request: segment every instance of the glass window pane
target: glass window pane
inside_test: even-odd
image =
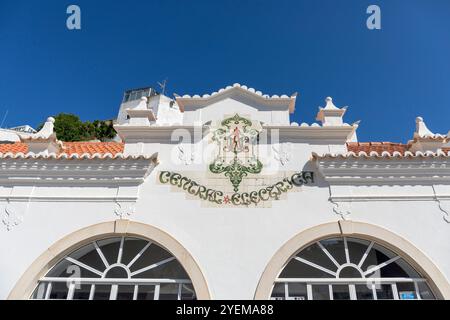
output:
[[[332,285],[333,293],[333,299],[336,300],[350,300],[349,286],[347,285]]]
[[[95,248],[93,244],[89,244],[89,245],[84,246],[81,248],[70,254],[70,257],[83,263],[101,272],[103,272],[106,268]]]
[[[377,244],[374,244],[374,245],[369,253],[362,266],[362,270],[365,271],[369,270],[371,268],[389,260],[397,255],[391,251]]]
[[[50,295],[50,299],[67,299],[68,291],[68,284],[65,282],[54,282],[53,281]]]
[[[83,284],[81,285],[75,285],[75,289],[73,297],[74,300],[88,300],[90,295],[91,285],[89,284]]]
[[[288,288],[288,294],[289,300],[307,300],[307,289],[306,284],[302,283],[289,283]]]
[[[159,279],[163,278],[176,279],[189,279],[187,274],[181,265],[177,260],[173,260],[163,264],[159,266],[143,272],[132,276],[132,278],[136,278]]]
[[[276,300],[284,300],[285,298],[285,284],[283,283],[276,283],[274,286],[271,297],[271,299]]]
[[[134,290],[134,285],[119,285],[118,287],[118,291],[117,295],[116,300],[133,300]]]
[[[161,284],[160,288],[159,299],[162,300],[177,300],[178,298],[178,285],[176,284]]]
[[[139,285],[138,290],[137,300],[154,300],[155,285]]]
[[[421,299],[426,300],[434,300],[435,298],[431,290],[428,285],[424,282],[418,282],[419,291],[420,293]]]
[[[321,243],[330,253],[339,264],[343,264],[346,263],[345,249],[344,244],[343,238],[334,238],[332,239],[328,239],[320,241]]]
[[[34,291],[32,297],[32,299],[45,299],[46,290],[47,290],[48,283],[40,282],[36,289]]]
[[[154,244],[151,244],[151,245],[140,257],[130,268],[131,272],[138,270],[143,268],[171,257],[172,255],[168,252],[162,248]]]
[[[416,295],[414,283],[397,283],[397,289],[400,301],[401,300],[413,300],[417,299],[417,295]]]
[[[370,244],[370,241],[365,240],[361,239],[351,238],[347,238],[347,243],[349,251],[350,262],[355,264],[358,265],[364,254]]]
[[[111,285],[95,285],[94,300],[109,300],[110,298],[111,289]]]
[[[356,284],[355,286],[357,298],[359,300],[372,300],[374,299],[373,295],[372,286],[371,284]]]
[[[320,270],[314,267],[308,265],[300,261],[292,259],[286,266],[280,274],[279,278],[328,278],[333,276],[328,273]]]
[[[337,267],[332,261],[317,244],[313,244],[299,253],[298,256],[304,259],[314,263],[325,268],[335,272],[337,269]],[[333,253],[330,252],[330,253],[333,257]]]
[[[313,300],[330,300],[330,296],[329,285],[312,285],[312,292]]]
[[[391,285],[389,284],[377,284],[375,285],[377,297],[378,300],[390,300],[394,299]]]
[[[184,300],[196,300],[196,297],[194,289],[192,284],[183,284],[182,286],[181,299]]]
[[[51,269],[45,277],[61,277],[65,278],[72,277],[77,276],[75,277],[90,278],[99,278],[101,276],[88,270],[64,259]]]
[[[148,243],[148,241],[142,239],[132,238],[126,238],[124,242],[123,252],[121,262],[126,265],[128,265],[137,255]],[[146,249],[148,250],[152,248],[152,246],[151,246]]]
[[[97,240],[98,245],[103,253],[103,254],[110,265],[116,263],[117,263],[117,261],[120,245],[121,238],[108,238],[110,239],[106,239],[98,241]]]

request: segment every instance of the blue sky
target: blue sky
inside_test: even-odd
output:
[[[157,81],[168,78],[168,93],[189,94],[209,93],[236,82],[250,86],[269,94],[300,93],[292,121],[312,123],[326,96],[332,96],[337,106],[349,106],[345,122],[362,120],[358,133],[359,141],[385,141],[404,142],[412,137],[416,116],[422,115],[432,131],[446,133],[450,128],[450,0],[339,0],[241,0],[203,1],[199,0],[109,1],[103,0],[43,1],[0,0],[0,122],[8,109],[4,127],[28,123],[34,127],[48,116],[63,112],[76,113],[84,120],[115,118],[124,89],[156,85]],[[66,7],[71,4],[80,5],[82,14],[82,31],[69,31],[66,27]],[[381,7],[381,30],[367,30],[366,25],[366,9],[371,3]]]

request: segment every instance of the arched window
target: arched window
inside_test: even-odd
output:
[[[347,237],[339,237],[319,241],[305,248],[295,255],[285,266],[276,280],[271,295],[271,299],[308,300],[349,300],[402,299],[435,299],[425,279],[399,255],[372,241]]]
[[[118,300],[156,300],[160,299],[185,300],[195,299],[196,295],[191,282],[186,272],[174,256],[160,246],[147,240],[133,237],[115,237],[95,241],[76,250],[65,257],[54,266],[39,282],[32,295],[31,299],[51,299]]]

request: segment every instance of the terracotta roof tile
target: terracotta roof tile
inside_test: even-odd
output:
[[[67,155],[78,154],[78,155],[87,154],[92,155],[97,153],[102,155],[109,153],[113,155],[113,156],[119,153],[122,153],[124,148],[124,144],[116,142],[64,142],[63,145],[64,149],[60,152],[69,154]],[[11,144],[0,144],[0,153],[6,154],[10,152],[14,154],[21,153],[27,154],[28,148],[25,143],[13,143]]]
[[[25,143],[17,142],[16,143],[2,144],[0,144],[0,153],[8,153],[10,152],[14,154],[19,153],[27,153],[28,151],[28,147]]]
[[[386,151],[390,153],[397,152],[404,154],[408,149],[406,144],[399,143],[385,142],[352,142],[347,144],[347,148],[349,152],[353,152],[357,153],[362,151],[368,154],[373,151],[381,154],[382,152]]]
[[[123,143],[111,142],[63,142],[64,150],[61,151],[70,155],[77,154],[81,155],[86,153],[92,155],[97,153],[102,154],[110,153],[113,155],[123,152],[124,147]]]

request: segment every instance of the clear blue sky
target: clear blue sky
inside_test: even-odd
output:
[[[209,93],[236,82],[250,86],[269,94],[288,94],[298,91],[299,97],[292,121],[314,123],[317,110],[326,96],[332,96],[337,106],[349,106],[345,121],[362,120],[358,133],[360,141],[387,141],[404,142],[411,138],[417,114],[423,116],[432,131],[446,133],[450,128],[450,0],[304,0],[208,0],[108,1],[104,0],[42,1],[0,0],[0,119],[9,110],[4,126],[27,124],[35,126],[48,116],[63,112],[77,113],[83,120],[115,118],[124,89],[151,85],[168,77],[168,93],[189,94]],[[69,31],[66,27],[66,7],[71,4],[80,5],[82,13],[82,31]],[[381,7],[382,29],[371,31],[366,28],[366,9],[372,3]]]

